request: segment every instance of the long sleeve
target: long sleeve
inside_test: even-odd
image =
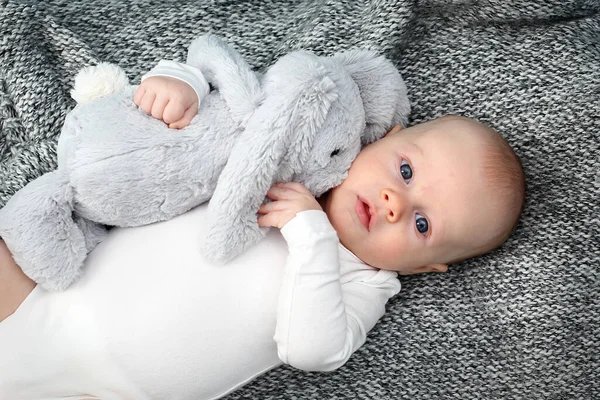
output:
[[[202,100],[209,92],[209,85],[203,74],[198,68],[174,61],[166,60],[161,60],[154,68],[143,76],[141,81],[153,76],[164,76],[178,79],[187,83],[194,89],[198,97],[199,105]]]
[[[378,270],[363,263],[340,244],[336,233],[323,211],[311,211],[300,212],[281,231],[288,244],[289,252],[278,303],[276,332],[274,338],[277,344],[279,357],[283,362],[304,370],[330,371],[342,366],[357,349],[365,343],[367,333],[385,312],[385,305],[388,299],[399,292],[400,285],[395,272]]]

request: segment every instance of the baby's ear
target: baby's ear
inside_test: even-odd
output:
[[[404,272],[400,272],[400,275],[409,275],[421,273],[434,272],[447,272],[448,266],[447,264],[431,264],[415,268],[409,271]]]
[[[447,272],[448,268],[448,265],[446,264],[431,264],[427,266],[426,265],[427,271],[424,272],[439,272],[443,273]]]
[[[401,131],[404,128],[400,125],[396,125],[384,135],[386,136],[385,137],[392,135]]]

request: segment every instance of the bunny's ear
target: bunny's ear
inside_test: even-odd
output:
[[[411,109],[405,84],[400,74],[391,61],[373,51],[353,50],[335,54],[332,58],[339,61],[350,74],[358,86],[364,107],[367,126],[362,138],[363,146],[380,138],[395,125],[406,126]]]
[[[235,256],[259,239],[256,213],[270,187],[276,182],[289,180],[307,158],[312,146],[314,137],[322,125],[332,105],[338,98],[337,87],[317,57],[309,53],[297,52],[285,56],[269,69],[263,79],[264,100],[247,122],[245,130],[236,141],[226,165],[219,178],[216,188],[209,205],[210,215],[208,243],[205,248],[208,257],[222,262]]]

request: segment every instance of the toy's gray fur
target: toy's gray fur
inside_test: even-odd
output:
[[[44,287],[55,290],[64,289],[77,279],[86,256],[107,235],[103,225],[129,227],[170,219],[210,199],[210,233],[203,246],[207,257],[220,262],[227,261],[263,237],[265,230],[257,227],[256,212],[273,182],[300,181],[316,196],[341,183],[361,146],[378,139],[395,124],[406,124],[410,108],[404,84],[398,72],[390,62],[372,52],[354,51],[330,57],[319,57],[301,50],[282,57],[260,79],[237,53],[215,36],[207,35],[195,40],[189,48],[188,64],[198,67],[216,89],[202,99],[198,114],[187,128],[175,131],[138,109],[133,102],[135,87],[129,86],[115,93],[78,106],[67,115],[58,146],[58,169],[30,183],[14,196],[0,212],[0,234],[26,274]]]

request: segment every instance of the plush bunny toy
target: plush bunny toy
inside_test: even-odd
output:
[[[203,245],[207,257],[220,262],[227,261],[263,237],[266,229],[258,227],[256,213],[271,185],[283,181],[300,181],[316,196],[340,184],[361,147],[380,138],[395,124],[406,124],[410,106],[401,76],[391,62],[371,51],[349,51],[329,57],[320,57],[304,51],[293,52],[280,59],[260,78],[235,51],[212,34],[195,39],[189,49],[187,63],[200,69],[215,89],[202,99],[197,115],[188,127],[176,131],[138,109],[133,102],[134,87],[128,84],[123,72],[112,67],[116,74],[109,73],[110,94],[80,104],[67,115],[58,144],[58,168],[31,182],[13,196],[0,213],[0,234],[25,274],[49,290],[62,290],[78,278],[86,255],[107,235],[105,225],[127,227],[142,225],[172,218],[210,199],[209,235]],[[76,78],[75,94],[95,89],[83,79],[91,73],[93,80],[106,73],[106,67],[98,66]]]

